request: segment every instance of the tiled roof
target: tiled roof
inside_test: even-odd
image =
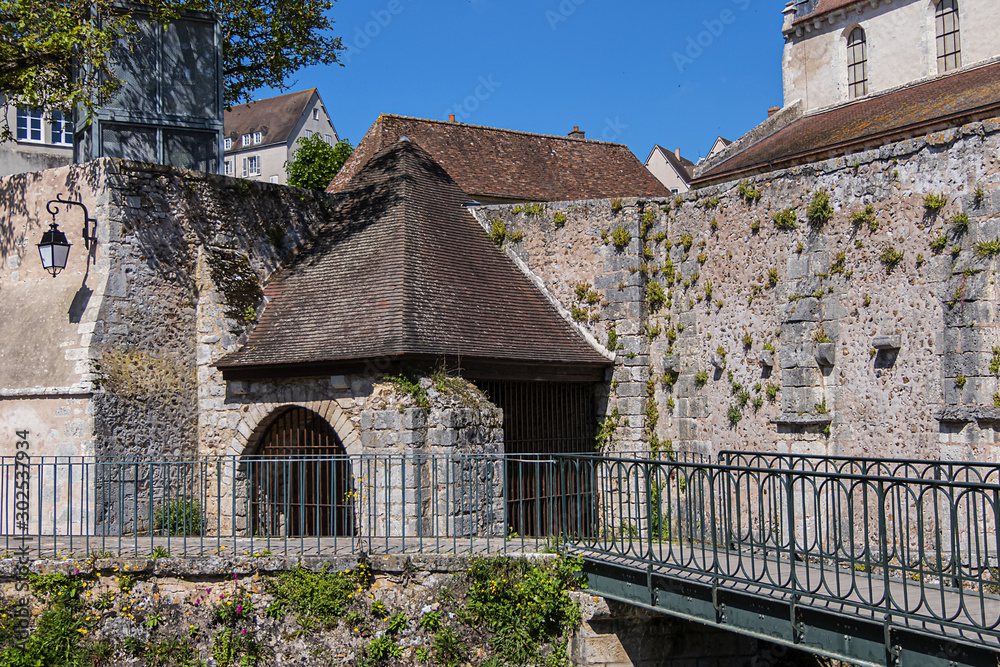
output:
[[[796,16],[794,23],[798,24],[809,20],[813,20],[821,16],[830,12],[845,8],[852,5],[858,4],[861,0],[818,0],[814,10],[807,14],[800,16]]]
[[[288,266],[279,271],[264,291],[271,300],[243,348],[216,364],[226,372],[252,369],[260,377],[279,367],[297,366],[303,375],[338,361],[445,357],[467,363],[486,360],[499,367],[503,364],[591,369],[600,372],[612,363],[587,343],[508,257],[498,250],[475,218],[461,205],[469,199],[434,159],[412,141],[398,141],[374,155],[349,183],[351,193],[325,231]]]
[[[415,141],[436,159],[464,191],[473,197],[533,201],[559,201],[619,197],[666,197],[671,194],[642,164],[625,145],[564,137],[536,134],[457,123],[382,115],[369,130],[327,191],[334,192],[345,191],[347,183],[373,155],[403,136]]]
[[[287,142],[303,113],[310,99],[317,92],[315,87],[307,90],[265,99],[235,106],[224,112],[224,135],[234,140],[234,148],[239,148],[238,140],[243,135],[260,131],[264,133],[263,140],[264,145]]]
[[[931,130],[940,125],[955,125],[1000,111],[1000,62],[937,78],[925,83],[837,107],[827,111],[801,117],[777,132],[744,149],[697,178],[693,185],[697,186],[722,180],[734,179],[745,173],[773,169],[843,154],[871,145],[879,145]]]

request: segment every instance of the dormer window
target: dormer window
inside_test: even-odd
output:
[[[865,31],[859,27],[851,32],[848,38],[847,49],[848,85],[849,99],[856,99],[867,95],[867,49]]]
[[[253,142],[254,144],[258,144],[262,143],[262,132],[258,131],[253,134]]]
[[[251,135],[249,134],[244,134],[241,138],[241,143],[242,147],[246,147],[251,145]]]
[[[228,137],[224,139],[224,149],[229,151],[232,147],[232,139]]]
[[[961,57],[958,4],[957,0],[942,0],[937,5],[935,13],[938,72],[944,73],[961,67]]]

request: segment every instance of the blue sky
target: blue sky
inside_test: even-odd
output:
[[[768,106],[781,104],[782,0],[668,0],[660,2],[628,0],[339,0],[333,8],[336,32],[350,49],[344,56],[345,66],[307,68],[295,74],[291,90],[318,87],[340,136],[356,144],[381,112],[443,120],[452,112],[466,123],[561,135],[580,125],[590,138],[624,142],[643,161],[655,142],[696,161],[720,134],[733,140],[765,118]],[[261,91],[258,97],[267,97],[276,91]]]

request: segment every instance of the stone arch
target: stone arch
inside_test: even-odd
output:
[[[348,455],[354,456],[361,454],[362,440],[359,430],[335,400],[320,401],[277,402],[273,403],[264,402],[252,404],[243,414],[227,453],[232,456],[242,457],[255,451],[273,421],[288,409],[299,407],[312,411],[328,422],[341,441]]]

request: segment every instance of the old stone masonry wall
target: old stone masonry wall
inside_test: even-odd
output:
[[[537,275],[570,318],[619,354],[605,413],[605,449],[673,448],[711,453],[731,449],[890,457],[953,458],[997,461],[996,424],[1000,417],[1000,333],[996,329],[997,257],[1000,252],[1000,120],[989,120],[839,158],[706,188],[672,200],[603,200],[532,206],[488,206],[475,211],[481,222],[503,245]]]

